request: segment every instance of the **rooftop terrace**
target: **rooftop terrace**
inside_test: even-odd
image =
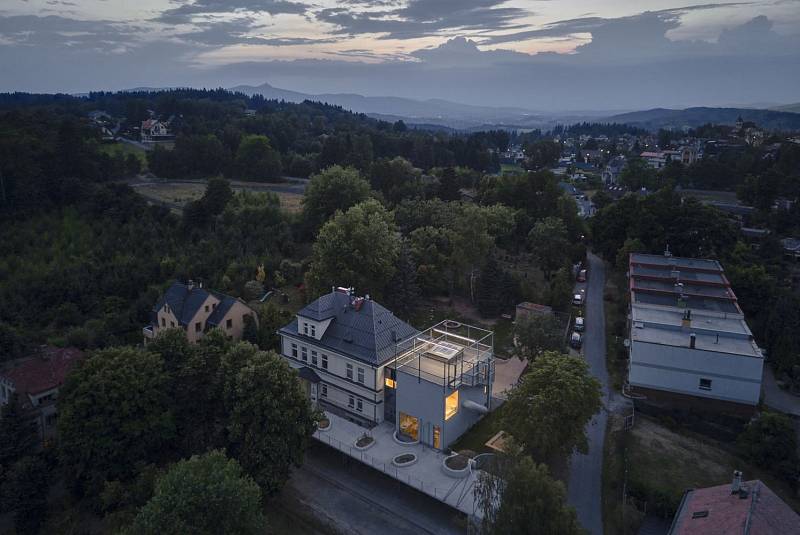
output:
[[[742,313],[735,301],[698,296],[685,296],[682,300],[678,294],[669,294],[649,293],[646,291],[636,291],[635,288],[632,292],[632,302],[638,304],[645,304],[684,309],[700,310],[730,314],[737,314],[741,315]]]
[[[633,264],[640,264],[656,266],[675,267],[679,269],[696,270],[705,270],[709,271],[722,272],[723,268],[717,260],[685,258],[680,257],[639,253],[632,253],[630,263]]]

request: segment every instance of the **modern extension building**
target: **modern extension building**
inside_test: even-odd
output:
[[[764,358],[749,329],[721,265],[717,261],[635,253],[630,256],[629,268],[630,302],[629,371],[628,382],[632,392],[657,400],[693,402],[715,400],[724,408],[755,407],[759,402]]]
[[[152,323],[143,328],[144,342],[146,343],[161,331],[170,328],[183,328],[189,342],[196,343],[209,329],[218,328],[234,339],[241,340],[247,316],[251,317],[258,325],[257,313],[241,300],[221,293],[203,288],[201,284],[190,281],[184,284],[176,281],[170,286],[154,307]]]
[[[452,321],[445,321],[420,332],[368,297],[356,297],[352,289],[338,288],[301,309],[293,321],[279,330],[283,355],[298,372],[313,403],[324,409],[366,427],[385,422],[393,423],[398,434],[410,441],[416,441],[443,450],[488,411],[494,374],[493,333]]]

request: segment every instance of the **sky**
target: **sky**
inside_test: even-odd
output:
[[[469,104],[522,107],[536,111],[613,110],[704,105],[770,105],[800,102],[800,0],[764,0],[699,3],[650,0],[304,0],[5,0],[0,3],[0,91],[68,92],[174,86],[219,87],[267,83],[277,87],[316,94],[341,92],[422,99],[441,98]]]

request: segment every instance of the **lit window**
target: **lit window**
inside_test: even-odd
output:
[[[399,429],[401,433],[409,437],[413,440],[419,440],[419,420],[415,417],[402,412],[400,412],[399,423]]]
[[[358,412],[362,412],[363,410],[363,401],[360,399],[358,399],[357,402],[356,409]]]
[[[390,388],[396,388],[396,384],[395,380],[392,379],[387,377],[385,380],[385,385]]]
[[[460,391],[456,390],[446,398],[445,403],[445,420],[447,420],[454,416],[458,412],[459,396],[459,392]]]
[[[305,363],[308,360],[307,347],[304,346],[301,349],[302,359]]]
[[[363,384],[365,380],[365,376],[364,369],[359,367],[357,371],[357,380],[358,382]]]
[[[353,365],[347,362],[346,367],[346,377],[351,380],[353,379]]]
[[[322,368],[324,369],[328,369],[328,357],[326,354],[322,354],[321,358]]]
[[[705,390],[711,390],[712,380],[710,379],[705,379],[701,378],[699,381],[699,388]]]

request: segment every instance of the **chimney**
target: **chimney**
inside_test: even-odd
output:
[[[696,347],[696,335],[695,333],[691,333],[690,336],[690,349],[695,349]]]
[[[194,281],[191,279],[190,278],[187,282],[187,285],[186,285],[189,290],[192,290],[194,287]]]
[[[738,493],[741,488],[742,480],[742,472],[737,470],[733,471],[733,479],[731,489],[731,495]]]

